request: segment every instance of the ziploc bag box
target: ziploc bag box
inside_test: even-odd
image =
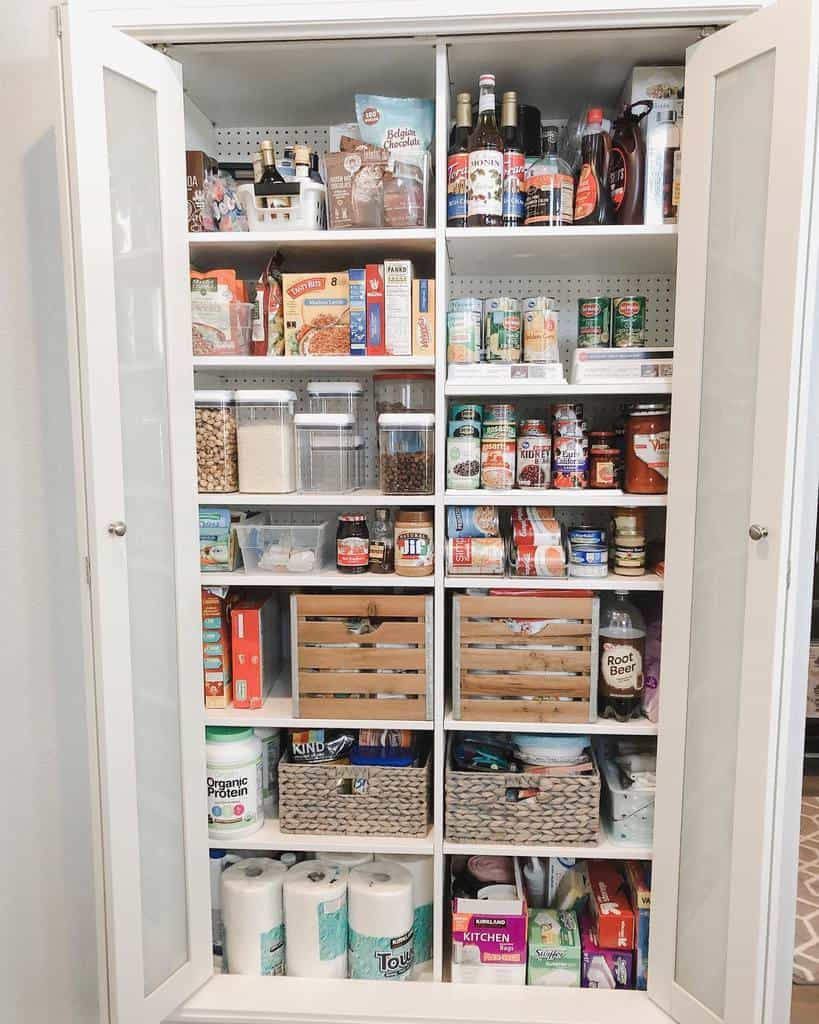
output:
[[[582,951],[581,978],[581,987],[586,988],[621,989],[630,989],[634,987],[634,951],[605,949],[598,946],[593,937],[591,919],[585,914],[580,921],[580,927]]]
[[[480,984],[525,984],[527,951],[527,907],[518,864],[514,862],[516,897],[505,899],[475,899],[454,897],[452,901],[452,951],[451,978],[453,982]]]
[[[635,861],[625,861],[623,865],[626,883],[631,901],[632,908],[636,916],[636,963],[635,986],[638,990],[645,991],[647,987],[649,937],[650,929],[651,887],[651,866],[649,862]]]
[[[223,508],[199,507],[200,570],[204,572],[232,571],[238,567],[239,555],[236,533],[232,526],[234,519],[230,509]]]
[[[581,946],[579,929],[576,915],[571,911],[545,910],[530,910],[528,929],[528,957],[527,984],[556,987],[580,987]]]
[[[588,867],[590,890],[589,906],[592,936],[598,946],[605,949],[634,949],[636,935],[636,919],[629,900],[624,877],[613,863],[603,860],[589,860]]]

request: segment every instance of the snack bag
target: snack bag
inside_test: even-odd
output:
[[[259,278],[256,289],[251,348],[251,355],[270,356],[284,355],[284,334],[283,299],[281,277],[275,257],[271,257]]]
[[[355,97],[356,114],[362,141],[374,146],[382,147],[392,152],[406,150],[426,150],[430,147],[434,131],[434,103],[432,99],[400,98],[357,93]]]

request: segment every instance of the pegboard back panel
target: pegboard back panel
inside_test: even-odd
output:
[[[258,151],[261,143],[265,138],[273,141],[277,157],[281,157],[285,148],[297,145],[306,145],[320,154],[325,154],[329,144],[329,131],[327,125],[321,126],[243,126],[217,127],[215,131],[217,147],[216,160],[227,162],[252,162],[254,154]]]

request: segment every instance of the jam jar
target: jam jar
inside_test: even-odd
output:
[[[635,405],[629,413],[625,436],[625,457],[624,490],[629,493],[648,494],[662,494],[667,493],[670,438],[670,410],[668,404],[648,404]]]
[[[366,516],[359,514],[347,514],[338,516],[338,524],[336,537],[337,553],[337,568],[340,573],[354,574],[363,573],[369,571],[369,533]]]
[[[591,488],[606,489],[619,488],[620,480],[622,464],[622,454],[616,443],[616,435],[614,431],[594,431],[589,433],[589,471]]]

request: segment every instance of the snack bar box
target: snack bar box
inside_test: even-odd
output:
[[[671,380],[673,373],[673,348],[616,348],[600,347],[598,348],[579,348],[574,351],[571,375],[571,384],[652,379]]]

